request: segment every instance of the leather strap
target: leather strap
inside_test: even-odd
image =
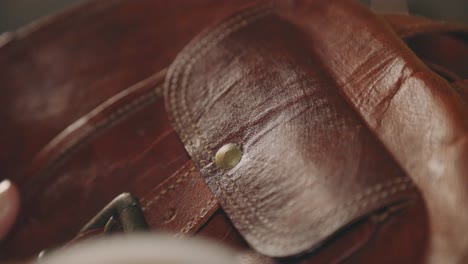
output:
[[[149,227],[156,232],[161,231],[175,233],[179,236],[188,235],[192,234],[199,230],[220,207],[217,201],[204,182],[203,178],[195,167],[192,161],[188,161],[184,166],[140,199],[140,203]],[[103,228],[96,228],[77,235],[70,243],[105,233]]]
[[[181,234],[191,234],[198,230],[219,207],[218,203],[211,192],[206,185],[198,170],[194,166],[193,161],[188,161],[184,166],[173,175],[156,187],[148,194],[143,197],[140,201],[149,225],[156,230],[172,231]]]
[[[328,19],[326,24],[312,4],[309,10],[312,11],[307,24],[303,23],[303,31],[307,33],[310,47],[321,60],[339,85],[343,94],[411,178],[420,189],[427,204],[431,226],[430,259],[426,262],[439,263],[449,263],[466,262],[465,254],[468,243],[468,237],[458,235],[466,232],[468,215],[462,208],[467,202],[466,154],[468,150],[467,137],[468,125],[467,121],[468,109],[459,100],[449,83],[427,69],[415,55],[400,41],[391,34],[383,34],[385,28],[380,27],[370,28],[369,25],[380,22],[378,18],[369,15],[361,16],[345,28],[350,31],[349,35],[336,34],[338,28],[343,28],[340,20]],[[345,14],[354,15],[362,12],[345,1],[342,7],[334,12],[328,12],[326,16],[331,17]],[[360,49],[348,43],[365,43],[366,47],[373,46],[378,48],[370,54],[368,49]],[[341,54],[347,54],[346,61]]]
[[[381,16],[390,23],[393,28],[398,34],[402,38],[409,38],[413,37],[417,35],[435,33],[449,33],[447,32],[456,33],[468,33],[468,29],[466,25],[453,23],[449,23],[441,21],[436,21],[428,19],[423,17],[411,15],[399,14],[385,14]]]
[[[29,170],[29,174],[23,177],[23,215],[6,247],[6,251],[21,255],[32,254],[23,252],[38,252],[45,248],[60,246],[72,238],[86,222],[116,196],[122,192],[131,192],[142,199],[142,203],[145,208],[146,218],[152,227],[157,230],[179,232],[190,234],[199,229],[218,208],[217,202],[205,186],[199,174],[191,164],[187,155],[167,120],[159,93],[164,77],[164,71],[155,74],[111,98],[72,124],[46,146],[37,157]],[[51,230],[55,230],[52,235],[40,235]],[[10,251],[9,247],[22,250]],[[53,209],[63,207],[68,209],[64,210]],[[84,191],[75,192],[82,187]],[[121,140],[130,138],[131,141]]]
[[[83,145],[92,140],[110,128],[116,123],[128,117],[134,113],[155,101],[160,95],[160,88],[167,70],[163,70],[113,96],[87,114],[72,123],[46,145],[36,156],[26,174],[20,180],[25,180],[29,181],[35,177],[45,177],[53,172],[62,161],[66,160],[71,156]]]
[[[29,170],[26,179],[33,182],[35,178],[43,179],[50,176],[62,162],[73,156],[83,146],[111,128],[120,121],[130,116],[139,110],[146,107],[155,101],[160,95],[160,88],[165,76],[166,69],[125,90],[114,96],[95,109],[72,124],[49,143],[37,156]],[[178,171],[156,186],[148,193],[143,195],[140,202],[145,212],[145,216],[150,227],[154,229],[174,232],[182,234],[191,234],[200,228],[219,207],[218,203],[191,161],[187,161]],[[100,233],[95,231],[83,235],[79,235],[79,239]],[[33,195],[35,190],[31,190],[27,195]]]
[[[430,20],[426,18],[412,15],[396,14],[387,14],[382,16],[392,27],[400,37],[406,41],[409,46],[431,69],[450,81],[460,80],[468,74],[463,65],[467,58],[467,48],[463,36],[468,36],[468,28],[466,25]]]
[[[245,245],[221,210],[209,191],[205,192],[206,187],[202,183],[199,173],[193,169],[191,162],[182,154],[173,159],[174,164],[166,164],[176,168],[174,173],[166,175],[160,175],[162,181],[157,184],[149,183],[148,177],[139,177],[134,181],[139,190],[144,189],[140,194],[142,204],[145,209],[146,216],[152,227],[159,230],[169,230],[188,234],[199,231],[202,236],[206,234],[220,239],[231,238],[241,246]],[[84,117],[75,122],[66,129],[44,149],[35,161],[27,177],[21,179],[28,187],[22,191],[34,201],[35,188],[41,188],[50,183],[59,186],[54,179],[49,182],[45,179],[54,174],[66,161],[75,159],[82,149],[88,147],[93,139],[106,134],[109,128],[116,126],[131,116],[138,115],[139,110],[151,112],[161,100],[154,88],[160,85],[164,74],[154,75],[110,99]],[[17,255],[25,255],[30,254],[31,250],[24,250],[19,246],[25,244],[24,248],[35,244],[40,245],[51,236],[53,225],[49,229],[43,228],[41,220],[46,219],[56,220],[61,218],[56,215],[52,217],[41,217],[41,211],[26,205],[26,210],[34,211],[31,217],[27,219],[27,223],[19,226],[15,233],[18,237],[5,249]],[[104,70],[98,74],[114,81],[110,83],[100,80],[92,79],[89,83],[104,84],[100,86],[91,86],[86,82],[74,82],[86,87],[90,87],[102,91],[118,84],[127,85],[146,76],[150,72],[162,65],[166,65],[178,51],[181,45],[200,29],[206,26],[207,22],[202,25],[187,30],[191,35],[179,33],[173,35],[178,37],[183,36],[185,40],[178,43],[178,48],[171,48],[170,53],[164,52],[164,58],[156,67],[152,65],[145,67],[143,71],[139,68],[134,71],[139,73],[134,79],[125,80],[128,65],[135,65],[127,60],[123,71],[117,71],[113,76]],[[451,32],[458,31],[458,27],[439,24],[433,24],[415,20],[405,22],[406,16],[397,21],[390,18],[391,23],[399,34],[403,37],[410,37],[429,32]],[[141,173],[138,166],[132,165],[133,160],[123,164],[116,164],[122,168],[131,167],[134,171],[120,178],[125,180],[129,186],[129,178]],[[60,180],[66,181],[74,177],[73,170],[65,168],[62,172]],[[111,196],[110,191],[102,188],[90,190],[87,195],[91,196],[97,192],[106,197]],[[364,231],[364,236],[356,235],[359,243],[367,241],[369,234]],[[67,223],[66,219],[56,228],[77,227],[73,224]],[[159,164],[143,173],[152,174],[160,169]],[[145,153],[137,155],[136,160],[141,158],[153,150],[149,146]],[[160,48],[155,48],[152,42],[147,42],[152,54]],[[134,120],[139,122],[155,122],[151,115],[150,118]],[[92,186],[94,183],[92,178],[79,183]],[[31,43],[35,43],[34,52],[39,54],[37,42],[26,38]],[[62,126],[55,124],[46,124],[50,127],[62,130]],[[226,8],[225,12],[211,12],[223,17],[229,8]],[[62,90],[63,82],[52,85]],[[147,164],[158,163],[153,159],[147,158]],[[88,16],[81,16],[94,25],[95,20],[90,20]],[[136,39],[132,38],[132,43],[137,43],[146,38]],[[160,23],[168,31],[173,29],[164,23]],[[135,10],[122,4],[122,10]],[[165,135],[173,136],[173,130],[167,130]],[[50,204],[44,202],[38,205],[44,208]],[[48,196],[53,189],[47,189],[44,191]],[[164,30],[163,34],[155,34],[158,41],[160,35],[166,35]],[[142,10],[154,10],[158,8],[142,8]],[[88,170],[93,172],[94,166],[89,166]],[[96,18],[102,15],[95,10]],[[8,45],[8,48],[14,48],[13,42]],[[65,115],[64,122],[69,122],[69,118]],[[152,28],[155,23],[145,23]],[[464,85],[463,83],[457,82],[454,86]],[[119,172],[113,172],[112,176],[118,176]],[[64,238],[55,238],[50,241],[57,241]],[[97,97],[95,93],[86,98]],[[145,15],[138,14],[138,17],[150,17]],[[139,63],[142,55],[136,56]],[[24,38],[18,34],[16,40]],[[19,100],[23,100],[23,96],[20,92]],[[46,133],[35,133],[38,137]],[[61,17],[65,19],[70,14],[66,14]],[[68,82],[71,77],[62,78]],[[123,3],[127,1],[113,1],[117,3]],[[91,49],[91,54],[95,55],[95,50]],[[5,76],[12,73],[6,70]],[[104,3],[98,7],[104,9]],[[56,50],[46,46],[47,50]],[[116,52],[109,52],[113,57]],[[34,83],[38,80],[30,78]],[[83,24],[74,22],[77,26]],[[10,67],[10,69],[17,69],[17,67]],[[120,10],[116,7],[111,10]],[[14,84],[12,88],[18,89]],[[46,214],[52,212],[45,210]],[[133,4],[138,2],[128,1]],[[6,50],[7,44],[2,49]],[[53,230],[60,233],[59,229]],[[119,17],[122,11],[118,11]],[[35,36],[41,36],[40,32]],[[25,65],[25,61],[19,61]],[[23,71],[17,71],[24,75]],[[7,101],[13,101],[9,97]],[[81,219],[87,219],[86,215]],[[43,198],[37,197],[38,201]],[[125,21],[120,23],[126,25]],[[99,204],[104,201],[95,202]],[[145,31],[146,27],[140,30]],[[204,225],[208,220],[209,224]],[[114,29],[114,24],[110,23]],[[87,46],[92,46],[89,42]],[[29,133],[27,138],[31,138]],[[96,46],[105,46],[101,44]],[[10,56],[14,58],[19,56]],[[113,142],[117,144],[122,142]],[[193,197],[198,199],[189,199]]]

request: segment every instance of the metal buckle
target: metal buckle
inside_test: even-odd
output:
[[[114,199],[107,205],[80,230],[79,234],[98,228],[104,228],[104,233],[109,233],[115,230],[119,222],[124,232],[144,231],[149,229],[144,216],[143,211],[138,201],[137,197],[129,193],[122,193]]]
[[[144,231],[149,229],[149,228],[144,216],[143,211],[139,203],[138,198],[130,193],[122,193],[114,199],[107,205],[80,230],[78,234],[79,235],[91,230],[102,228],[104,228],[104,233],[110,233],[118,229],[119,225],[124,232]],[[43,250],[38,254],[38,259],[40,259],[49,253],[52,250]]]

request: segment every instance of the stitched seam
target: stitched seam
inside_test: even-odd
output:
[[[159,200],[164,196],[177,189],[178,186],[182,186],[180,184],[186,180],[190,176],[194,174],[195,168],[194,166],[191,166],[188,171],[183,174],[180,178],[176,180],[176,182],[168,186],[159,192],[159,194],[149,201],[148,200],[147,205],[142,210],[148,210],[150,206]],[[215,198],[211,198],[207,203],[207,205],[202,208],[196,217],[192,217],[188,223],[181,229],[180,233],[185,234],[189,232],[199,221],[201,219],[206,215],[208,209],[212,208],[217,202]]]
[[[378,184],[361,193],[348,201],[333,208],[317,219],[319,223],[324,220],[337,214],[339,210],[348,208],[349,207],[354,207],[358,204],[366,204],[369,197],[377,196],[386,193],[390,190],[399,186],[410,186],[413,184],[406,178],[398,178],[383,184]],[[305,227],[304,229],[291,231],[292,230],[275,230],[279,233],[285,235],[292,235],[297,236],[309,229],[313,228],[316,223],[311,223],[310,225]],[[248,211],[243,207],[236,207],[236,210],[240,210],[245,213]],[[268,227],[274,230],[269,221],[268,223]],[[234,198],[227,193],[223,193],[228,196],[235,200],[235,196]],[[223,191],[228,192],[226,189],[218,185]],[[239,201],[232,201],[237,205]],[[265,220],[264,218],[260,220]]]
[[[218,30],[214,33],[209,35],[214,39],[209,39],[205,45],[201,45],[197,53],[189,53],[190,55],[195,54],[195,56],[188,56],[186,61],[182,61],[186,66],[183,74],[182,79],[181,87],[187,87],[188,80],[193,66],[197,61],[208,53],[211,49],[228,36],[243,27],[256,20],[265,16],[265,15],[270,13],[268,8],[265,10],[263,9],[269,6],[261,6],[258,10],[254,9],[252,13],[248,13],[245,15],[242,14],[238,17],[234,17],[231,25],[222,28]],[[187,110],[186,106],[182,114],[184,116],[188,119],[189,123],[191,123],[194,130],[199,131],[195,124],[191,121],[190,114]],[[186,98],[186,92],[188,92],[188,89],[184,89],[181,98],[181,105],[185,106],[187,105]]]
[[[185,108],[182,110],[183,114],[179,114],[176,102],[176,94],[173,92],[171,99],[171,103],[174,107],[174,115],[179,117],[184,123],[189,124],[193,132],[198,135],[198,137],[202,143],[202,149],[212,156],[212,152],[208,147],[207,141],[204,138],[199,131],[198,127],[193,123],[187,110],[186,101],[184,96],[187,86],[188,77],[193,64],[200,58],[206,54],[210,49],[230,34],[254,21],[259,19],[269,14],[272,10],[269,5],[265,5],[238,15],[220,26],[220,29],[214,29],[211,34],[205,37],[206,40],[200,40],[202,44],[207,43],[205,47],[199,45],[182,55],[180,61],[179,59],[173,66],[176,70],[172,76],[176,76],[173,78],[174,84],[178,82],[178,70],[182,68],[181,65],[185,66],[184,69],[180,95],[182,96],[181,105]],[[254,210],[259,210],[257,203],[252,204],[250,200],[246,198],[246,202],[252,209],[254,214],[265,222],[269,223],[269,226],[278,231],[261,213],[260,215]],[[190,141],[184,132],[180,129],[185,142],[188,142],[188,146],[195,146]],[[230,182],[234,186],[237,193],[241,193],[240,189],[233,180],[227,177]],[[210,163],[201,156],[200,164],[204,167]],[[192,53],[195,53],[199,56],[191,57]],[[216,185],[221,188],[216,180],[215,181]],[[224,28],[227,32],[221,32]],[[202,50],[198,52],[197,48]],[[177,117],[175,122],[178,122]],[[179,127],[182,127],[179,122]],[[187,63],[186,61],[190,59]]]
[[[204,55],[211,47],[217,45],[216,41],[220,41],[228,34],[223,34],[222,37],[215,38],[213,43],[199,53],[203,55],[192,58],[188,64],[186,64],[187,57],[188,57],[198,50],[195,48],[186,50],[184,54],[180,57],[174,65],[172,77],[168,84],[166,92],[170,99],[169,103],[173,111],[175,117],[175,122],[179,129],[182,139],[186,142],[189,147],[197,147],[187,136],[182,128],[181,123],[187,123],[191,126],[192,132],[198,135],[200,141],[202,141],[202,148],[212,155],[212,151],[209,150],[204,138],[200,133],[196,124],[191,120],[185,120],[191,118],[186,103],[185,98],[182,99],[180,105],[176,104],[176,98],[177,94],[175,91],[178,82],[179,73],[181,66],[179,65],[184,65],[184,73],[182,83],[180,86],[180,96],[184,98],[187,88],[186,86],[192,65],[195,63],[195,60]],[[240,221],[248,226],[252,234],[256,235],[258,239],[266,237],[255,230],[246,218],[244,213],[246,208],[243,209],[239,207],[231,197],[225,193],[226,197],[230,198],[230,202],[234,204],[236,211],[232,213],[237,216],[240,214]],[[247,200],[248,205],[252,207],[253,214],[267,226],[276,231],[279,231],[260,213],[255,210],[259,210],[258,205],[252,205],[248,199]],[[259,15],[258,16],[254,16],[249,20],[238,23],[242,26],[236,25],[230,27],[229,34],[263,16]],[[236,196],[238,197],[239,188],[236,184],[230,177],[226,177],[234,187]],[[201,157],[200,163],[203,167],[213,165]],[[227,190],[221,186],[215,178],[214,182],[223,192],[227,192]],[[183,114],[179,114],[178,107],[183,107],[184,109]],[[233,19],[226,22],[225,24],[229,24]],[[205,38],[210,39],[210,35]],[[213,30],[214,35],[217,31]],[[285,231],[280,230],[282,234]],[[287,234],[291,234],[291,232],[286,232]],[[379,193],[386,193],[383,191]],[[274,243],[277,244],[279,241]]]
[[[271,227],[272,227],[271,223],[261,215],[259,215],[254,209],[253,213],[263,222]],[[193,122],[188,122],[192,124],[192,128],[196,134],[200,137],[200,140],[204,141],[204,139],[200,134],[197,127]],[[188,71],[191,69],[192,65],[195,61],[193,59],[187,67],[184,76],[188,76]],[[174,105],[175,99],[175,93],[171,94],[173,95],[172,99],[173,108],[175,108],[175,115],[178,115],[177,109],[177,105]],[[234,186],[236,190],[236,192],[239,192],[239,188],[235,183],[234,181],[228,177],[227,177],[231,182]],[[218,182],[215,179],[215,182],[218,188],[225,190],[224,188],[220,186]],[[201,162],[203,166],[207,165],[207,161],[202,159]],[[258,210],[258,206],[253,205],[247,200],[250,206],[251,206]],[[174,74],[175,78],[173,79],[174,83],[178,82],[177,81],[177,74]],[[207,149],[210,154],[210,152],[207,148],[207,144],[203,144],[203,147],[206,151]],[[250,22],[254,20],[256,17],[255,16],[251,21],[247,21],[242,24],[245,25]],[[183,82],[181,86],[182,89],[186,88],[186,87]],[[180,118],[185,120],[185,116],[179,116],[182,117]],[[187,111],[186,113],[188,118],[190,118]],[[183,107],[184,105],[186,110],[187,109],[186,105],[182,104]],[[202,54],[204,55],[205,54],[201,52],[198,54]],[[184,62],[184,58],[183,56],[182,62]],[[182,135],[186,138],[186,134]],[[236,26],[232,27],[236,29]],[[243,219],[246,216],[242,216]],[[186,83],[188,81],[185,81],[185,85]],[[179,64],[183,64],[185,63],[181,63]],[[214,46],[214,44],[211,45]]]
[[[152,205],[158,201],[167,194],[168,194],[177,189],[189,176],[193,175],[195,168],[194,166],[191,166],[187,172],[186,172],[173,183],[167,186],[162,190],[154,197],[150,200],[146,202],[146,204],[143,210],[147,210]]]
[[[201,219],[206,215],[209,210],[217,204],[217,202],[215,198],[211,198],[207,203],[199,212],[196,217],[192,217],[190,221],[182,228],[179,235],[187,234],[194,226],[198,224]]]
[[[180,118],[175,121],[180,128],[182,127],[181,123],[185,123],[189,125],[192,130],[198,137],[202,143],[201,148],[212,156],[212,152],[208,147],[207,142],[200,133],[198,127],[193,123],[187,110],[186,101],[184,97],[188,76],[193,64],[200,58],[206,54],[213,46],[233,32],[252,22],[265,16],[273,11],[269,5],[265,5],[238,15],[227,21],[220,26],[221,29],[215,29],[206,37],[207,41],[203,41],[202,43],[213,41],[204,47],[197,46],[195,47],[203,50],[199,51],[194,49],[189,49],[174,65],[174,71],[172,81],[172,85],[173,89],[178,80],[179,71],[184,65],[183,80],[184,84],[180,85],[182,89],[180,93],[182,98],[180,105],[186,107],[182,110],[183,114],[180,114],[176,102],[176,93],[172,93],[171,100],[171,104],[173,107],[175,117],[176,116]],[[179,128],[181,136],[190,148],[191,147],[195,146],[183,130]],[[200,163],[203,167],[209,164],[210,162],[201,157],[200,158]],[[199,55],[191,59],[190,55],[196,53]],[[226,28],[226,32],[220,32],[220,31]],[[190,59],[190,63],[185,61]],[[249,205],[253,206],[249,201]]]
[[[108,128],[119,121],[120,121],[127,116],[141,109],[155,101],[160,95],[159,89],[163,86],[159,85],[158,87],[126,104],[118,109],[96,125],[90,133],[85,136],[77,142],[68,148],[61,152],[57,158],[52,161],[46,166],[40,170],[38,174],[42,174],[47,177],[70,157],[93,139],[98,136]]]
[[[243,13],[227,21],[212,31],[209,35],[197,42],[196,42],[194,47],[184,51],[171,68],[174,71],[171,75],[170,86],[174,87],[178,81],[178,77],[181,69],[184,69],[184,76],[188,76],[187,69],[181,66],[187,66],[191,69],[192,66],[187,65],[187,61],[190,60],[190,64],[194,64],[196,61],[189,57],[194,53],[198,53],[197,59],[199,59],[209,51],[209,48],[213,46],[223,39],[227,34],[220,35],[224,29],[231,33],[241,27],[246,25],[252,20],[259,18],[263,15],[267,14],[268,9],[264,10],[265,6]],[[169,102],[173,109],[173,112],[176,117],[175,122],[180,129],[183,123],[188,123],[197,135],[201,136],[197,129],[196,125],[189,121],[191,121],[187,111],[183,111],[182,115],[178,110],[178,104],[176,104],[176,92],[167,97],[170,98]],[[181,138],[190,145],[193,145],[189,137],[181,130]],[[182,89],[181,103],[184,107],[186,103],[184,94],[183,94],[186,89]],[[206,145],[203,145],[203,150],[210,151]],[[205,159],[201,161],[208,163]],[[200,52],[199,50],[204,48],[206,48]],[[188,80],[184,77],[185,82]],[[205,47],[201,46],[203,45],[208,45]]]
[[[243,219],[240,219],[243,224],[246,225],[252,235],[254,235],[257,240],[261,242],[267,242],[271,244],[281,246],[285,245],[292,246],[299,246],[315,238],[316,240],[318,235],[316,232],[312,233],[302,233],[296,234],[292,233],[284,234],[288,237],[283,236],[281,237],[274,237],[268,236],[269,232],[262,232],[255,229],[249,220],[245,219],[245,215],[242,215]],[[382,192],[376,193],[368,197],[360,203],[353,206],[351,210],[348,210],[346,214],[341,217],[346,218],[351,216],[361,209],[368,207],[390,196],[404,191],[414,186],[410,183],[401,183],[402,184],[389,188]],[[333,210],[319,218],[319,223],[327,218],[334,218],[339,214],[339,210],[346,207],[342,205],[337,207]],[[235,201],[231,201],[234,205],[235,210],[242,209]],[[312,230],[315,225],[311,224],[309,228]],[[228,196],[225,189],[222,189],[223,193]],[[319,237],[321,240],[327,237]],[[283,241],[288,238],[287,242]]]
[[[253,212],[262,222],[268,226],[273,230],[277,231],[279,233],[289,233],[289,232],[278,228],[274,225],[266,218],[264,216],[262,211],[254,201],[253,205],[249,199],[243,199],[248,205],[250,207],[254,208]],[[196,61],[197,57],[196,57],[188,64],[187,69],[184,75],[184,78],[187,78],[194,62]],[[204,146],[207,147],[206,141],[203,137],[199,132],[198,127],[192,122],[192,126],[201,139],[205,142]],[[234,187],[236,193],[242,193],[239,188],[235,181],[233,181],[229,176],[228,179]],[[182,82],[181,87],[186,90],[187,87],[187,80]],[[184,106],[184,101],[182,101],[182,105],[186,108],[185,109],[188,119],[190,116],[188,113],[186,103]],[[237,197],[247,197],[245,194]],[[205,55],[201,51],[199,54]],[[223,188],[223,187],[222,187],[217,184],[219,188]],[[253,21],[255,20],[255,16],[252,20]],[[302,231],[300,230],[297,232],[299,233]],[[245,25],[249,22],[242,24]]]

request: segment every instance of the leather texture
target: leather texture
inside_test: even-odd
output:
[[[466,161],[468,157],[468,109],[461,98],[445,80],[434,74],[418,60],[402,42],[372,14],[363,8],[346,1],[336,1],[334,8],[322,7],[319,2],[304,4],[299,12],[307,12],[310,18],[306,21],[296,20],[305,34],[311,51],[315,53],[337,83],[343,94],[419,188],[425,200],[430,221],[431,242],[429,246],[431,253],[427,261],[435,263],[447,262],[460,263],[467,261],[468,236],[460,235],[461,230],[465,230],[468,216],[461,208],[468,202],[467,177],[468,170]],[[325,16],[318,15],[323,8],[328,8],[328,16],[347,15],[354,18],[347,28],[349,33],[337,34],[330,34],[331,30],[342,25],[328,18],[326,23],[322,23]],[[340,54],[347,54],[352,64],[346,62]],[[370,46],[374,49],[364,49],[364,44]],[[294,13],[294,18],[301,17]]]
[[[283,257],[299,254],[316,247],[332,234],[357,219],[387,206],[416,199],[410,180],[339,94],[334,82],[321,67],[320,62],[304,47],[301,37],[293,27],[273,15],[273,10],[267,6],[243,12],[225,21],[204,36],[196,39],[181,52],[171,68],[166,82],[165,101],[173,117],[175,126],[188,152],[200,169],[210,188],[214,192],[236,227],[252,246],[265,255]],[[242,160],[234,169],[227,171],[217,168],[213,161],[216,151],[227,143],[235,143],[241,146],[243,151]]]
[[[1,131],[0,143],[7,151],[2,152],[0,158],[1,162],[0,173],[18,181],[26,175],[27,166],[38,152],[50,141],[72,123],[91,111],[116,94],[166,68],[184,45],[204,28],[230,15],[238,8],[251,1],[220,1],[212,0],[175,2],[147,0],[137,1],[115,0],[89,1],[75,8],[41,20],[15,32],[7,33],[0,38],[0,80],[2,91],[0,109],[2,124],[6,129]]]
[[[33,256],[43,249],[60,247],[75,237],[79,229],[106,204],[121,192],[132,192],[138,196],[153,231],[166,231],[207,237],[245,252],[249,263],[464,263],[467,237],[464,212],[466,179],[467,67],[467,29],[463,26],[436,22],[414,16],[392,15],[377,16],[353,1],[281,1],[260,15],[255,10],[264,4],[247,1],[184,1],[180,2],[115,0],[111,1],[93,1],[1,37],[0,52],[0,75],[1,96],[0,113],[2,124],[0,139],[3,149],[0,159],[1,178],[7,176],[20,184],[23,202],[20,220],[1,248],[1,260],[22,259]],[[218,147],[231,141],[241,144],[244,154],[241,163],[223,176],[210,164]],[[311,239],[297,245],[288,244],[294,237],[277,234],[307,226],[303,236]],[[171,125],[164,104],[175,122],[185,125],[192,116],[208,144],[202,144],[199,134],[191,134],[193,127]],[[171,81],[181,73],[184,77],[172,87],[181,100],[170,101]],[[166,79],[166,69],[188,43],[175,62],[190,54],[200,58],[185,57],[186,64],[173,64]],[[239,29],[221,26],[238,15]],[[276,239],[261,243],[253,238],[258,233]],[[188,111],[178,117],[172,108],[184,104]],[[319,217],[334,207],[338,213],[333,217]],[[218,38],[203,41],[219,27]],[[251,245],[265,253],[283,258],[267,257],[252,249]],[[187,53],[207,46],[207,52]],[[161,95],[165,78],[167,85],[165,98]],[[284,244],[276,252],[271,243]],[[182,86],[189,87],[184,94],[178,92]],[[226,190],[217,188],[216,179]],[[189,69],[191,74],[176,71]]]
[[[183,235],[188,234],[192,234],[200,228],[214,212],[219,209],[218,203],[206,185],[191,161],[190,161],[163,183],[159,185],[147,195],[142,198],[140,202],[150,227],[159,228],[166,231],[175,232]]]
[[[127,191],[143,197],[183,166],[189,158],[167,119],[163,103],[153,91],[164,70],[187,42],[206,26],[235,12],[236,8],[246,4],[242,1],[221,2],[213,1],[175,3],[164,1],[92,1],[14,32],[2,36],[0,52],[0,80],[2,91],[0,110],[3,127],[0,138],[4,150],[1,154],[1,177],[8,177],[18,183],[21,190],[23,203],[20,218],[15,228],[1,249],[3,258],[17,258],[35,255],[45,248],[54,248],[73,238],[81,227],[106,204],[121,192]],[[138,95],[143,95],[142,101],[137,100]]]

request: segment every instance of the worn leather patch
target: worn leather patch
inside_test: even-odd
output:
[[[209,186],[238,230],[255,249],[266,255],[279,257],[295,255],[313,249],[339,230],[381,208],[414,198],[417,194],[410,180],[341,95],[336,84],[321,67],[320,61],[306,48],[300,34],[295,27],[277,17],[270,7],[261,7],[234,16],[192,41],[179,55],[172,65],[166,80],[165,101],[176,130]],[[237,166],[229,170],[218,169],[214,163],[214,157],[217,150],[227,143],[235,143],[242,147],[243,156]]]

